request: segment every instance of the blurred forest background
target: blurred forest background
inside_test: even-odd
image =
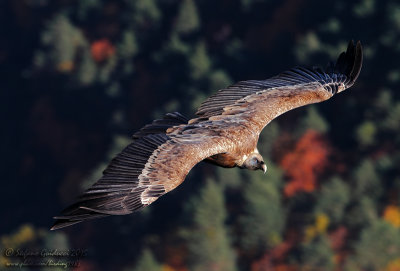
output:
[[[220,1],[170,0],[3,0],[0,4],[0,57],[1,175],[0,270],[13,260],[2,252],[7,248],[50,249],[87,249],[88,254],[80,260],[79,270],[165,271],[204,270],[289,270],[400,271],[400,66],[400,2],[395,0],[322,1],[318,0],[224,0]],[[361,40],[364,48],[364,65],[356,85],[328,102],[294,110],[273,121],[262,133],[259,148],[269,168],[267,174],[236,169],[222,169],[203,163],[196,166],[181,186],[142,211],[129,216],[119,216],[84,223],[51,233],[52,217],[73,201],[75,197],[97,179],[110,159],[131,141],[130,136],[142,126],[167,112],[178,111],[190,117],[205,98],[219,89],[240,80],[265,79],[297,65],[325,65],[337,57],[351,39]]]

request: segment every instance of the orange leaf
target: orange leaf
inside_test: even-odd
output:
[[[115,47],[111,44],[109,40],[105,39],[100,39],[102,40],[94,41],[91,45],[91,52],[93,59],[97,62],[101,62],[107,59],[113,55],[114,55],[115,51]]]
[[[400,228],[400,207],[394,205],[390,205],[385,208],[383,215],[384,220],[385,220],[397,228]]]
[[[298,192],[302,191],[307,192],[311,192],[315,190],[316,186],[316,181],[317,175],[323,171],[327,164],[328,160],[327,158],[330,153],[330,149],[328,144],[321,134],[312,130],[308,130],[297,143],[294,150],[286,154],[281,161],[281,166],[285,171],[290,180],[286,185],[284,189],[285,195],[289,197],[294,195]]]

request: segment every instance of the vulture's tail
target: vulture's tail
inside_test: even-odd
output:
[[[134,192],[129,189],[129,197],[133,198],[129,208],[121,209],[120,205],[121,199],[127,195],[125,190],[121,188],[121,184],[127,182],[134,183],[143,168],[148,158],[159,145],[164,143],[168,138],[166,132],[168,128],[179,125],[188,123],[188,119],[178,112],[166,114],[163,119],[154,120],[152,123],[145,126],[133,135],[133,142],[127,147],[114,159],[103,173],[103,177],[80,197],[76,203],[70,206],[63,211],[61,216],[54,217],[56,220],[51,230],[60,229],[87,220],[104,217],[111,215],[118,215],[127,214],[144,207],[140,200],[140,195],[143,191],[139,190]],[[115,173],[115,168],[119,168],[124,165],[124,170],[118,170],[118,174]]]

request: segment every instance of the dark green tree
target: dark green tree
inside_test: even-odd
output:
[[[239,236],[239,243],[242,250],[253,255],[258,255],[282,242],[282,234],[285,224],[285,212],[282,203],[282,197],[279,189],[282,181],[282,172],[274,165],[269,162],[267,176],[263,175],[258,172],[245,173],[242,181],[244,182],[243,194],[244,200],[244,212],[239,218],[240,228],[242,232]]]
[[[43,48],[42,50],[38,50],[35,55],[34,64],[38,69],[50,69],[56,72],[65,73],[70,73],[74,71],[79,51],[82,49],[88,48],[88,44],[80,29],[75,26],[68,17],[62,14],[59,14],[49,21],[46,28],[41,35],[41,41]]]
[[[123,64],[122,72],[126,75],[132,74],[133,70],[133,58],[138,52],[138,44],[136,38],[136,36],[133,30],[125,30],[122,35],[121,40],[117,45],[117,53]]]
[[[306,109],[306,114],[303,118],[300,127],[303,127],[303,129],[298,129],[299,133],[299,134],[303,134],[307,129],[311,129],[321,133],[327,133],[329,129],[329,125],[326,121],[317,110],[316,106],[311,106]]]
[[[340,223],[342,220],[344,212],[346,207],[350,201],[350,187],[343,180],[338,177],[334,177],[325,183],[321,186],[320,193],[317,194],[317,201],[315,207],[315,213],[323,213],[327,215],[332,223]]]
[[[137,0],[135,1],[126,1],[130,7],[131,7],[133,12],[133,17],[132,17],[134,25],[145,26],[148,24],[157,24],[161,18],[162,14],[158,7],[157,2],[158,1],[152,0]]]
[[[356,137],[358,141],[361,146],[369,146],[375,143],[376,129],[377,131],[376,125],[371,121],[365,121],[358,126],[356,132]]]
[[[354,249],[356,253],[347,260],[345,269],[346,271],[367,270],[384,270],[387,265],[392,261],[398,259],[400,254],[400,231],[385,221],[381,220],[378,220],[373,223],[362,230],[360,239],[355,245]]]
[[[160,271],[162,270],[161,266],[154,257],[150,249],[146,248],[144,248],[137,262],[133,268],[128,268],[124,270],[126,271]]]
[[[329,238],[325,235],[320,235],[311,241],[307,243],[302,244],[300,247],[300,253],[301,257],[298,263],[299,266],[299,270],[334,270],[335,265],[334,262],[334,253],[330,245]]]
[[[205,186],[202,188],[198,197],[192,200],[191,207],[193,213],[192,224],[183,234],[186,240],[189,252],[188,259],[189,270],[197,271],[203,270],[218,271],[231,271],[236,270],[235,258],[235,254],[230,244],[230,239],[225,225],[226,215],[223,192],[218,184],[212,180],[208,180]]]
[[[96,10],[98,11],[101,7],[103,3],[102,4],[102,0],[82,0],[77,3],[78,5],[77,10],[78,8],[78,15],[79,19],[84,20],[86,19],[88,15],[92,10]]]
[[[194,0],[184,0],[180,2],[180,4],[179,11],[177,16],[176,23],[174,29],[177,33],[183,34],[187,34],[194,31],[198,29],[200,25],[200,20],[198,14],[197,8]]]
[[[260,152],[263,156],[267,165],[269,164],[273,157],[272,158],[272,154],[273,148],[275,143],[279,137],[280,133],[279,125],[276,121],[268,124],[268,126],[264,129],[260,135],[259,139],[258,148]]]
[[[366,196],[361,196],[363,197],[357,199],[354,203],[353,201],[351,208],[348,209],[345,215],[344,223],[356,229],[362,228],[374,222],[378,217],[377,209],[373,200]]]
[[[207,52],[206,47],[204,42],[200,42],[196,44],[196,46],[192,49],[194,49],[189,59],[189,63],[191,70],[191,76],[194,80],[199,79],[207,74],[209,71],[211,67],[211,62],[207,54]]]
[[[245,183],[243,180],[243,175],[242,175],[240,170],[236,168],[228,171],[224,168],[222,168],[218,167],[217,169],[216,167],[216,175],[220,185],[224,188],[229,188],[238,189],[244,185]]]
[[[90,50],[88,46],[84,46],[86,47],[81,51],[81,57],[80,64],[77,68],[77,71],[75,75],[76,77],[76,81],[81,85],[86,86],[91,84],[95,82],[97,75],[97,70],[98,72],[97,66],[91,55]]]
[[[354,171],[354,176],[353,174],[354,182],[354,188],[353,192],[355,197],[359,197],[363,195],[367,196],[375,200],[382,194],[382,189],[380,180],[374,164],[371,160],[365,158],[361,163]]]

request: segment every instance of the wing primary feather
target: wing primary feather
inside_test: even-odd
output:
[[[63,211],[61,216],[57,216],[52,230],[63,228],[86,220],[103,217],[110,215],[124,215],[140,209],[155,200],[143,202],[141,198],[143,193],[148,190],[147,195],[154,199],[165,193],[165,189],[160,185],[153,185],[145,180],[141,183],[138,179],[139,175],[143,173],[144,168],[150,157],[156,150],[171,139],[165,133],[168,128],[187,123],[189,120],[179,113],[175,112],[167,114],[162,120],[156,120],[151,124],[144,127],[134,135],[134,141],[112,160],[109,165],[104,171],[102,177],[70,206]]]

